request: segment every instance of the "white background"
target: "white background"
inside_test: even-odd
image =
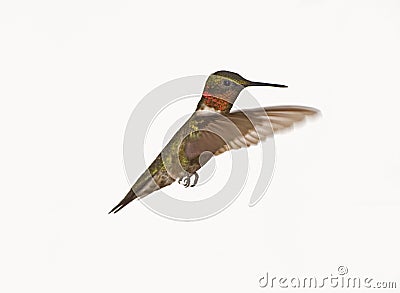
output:
[[[262,292],[257,280],[267,272],[279,276],[329,276],[340,265],[346,265],[353,276],[370,276],[379,280],[400,281],[399,271],[400,165],[398,125],[400,49],[400,1],[263,1],[142,1],[0,1],[0,57],[1,193],[0,292]],[[296,104],[313,106],[322,110],[323,117],[287,134],[276,137],[277,164],[273,180],[266,196],[254,209],[247,206],[250,194],[242,194],[232,206],[215,217],[195,223],[175,222],[155,215],[138,202],[134,202],[117,215],[106,214],[129,190],[123,167],[122,148],[125,125],[133,108],[145,94],[166,81],[188,75],[207,74],[222,69],[235,71],[250,79],[288,84],[288,89],[255,88],[249,90],[263,104]],[[182,109],[182,116],[193,109]]]

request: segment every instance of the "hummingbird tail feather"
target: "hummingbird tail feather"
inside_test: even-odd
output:
[[[133,191],[131,188],[128,193],[119,204],[114,207],[109,213],[114,213],[114,214],[121,210],[123,208],[132,201],[137,198],[137,196]]]

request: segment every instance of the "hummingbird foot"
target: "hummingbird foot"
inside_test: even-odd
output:
[[[199,177],[199,176],[196,171],[194,174],[185,176],[180,178],[179,177],[178,184],[181,184],[181,183],[183,179],[183,183],[182,185],[186,188],[189,187],[193,187],[197,184]],[[193,183],[194,184],[189,184],[191,183],[190,180],[193,175],[195,177]]]

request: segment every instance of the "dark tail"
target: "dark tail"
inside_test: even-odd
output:
[[[114,212],[114,214],[121,210],[123,208],[132,201],[137,198],[136,194],[134,193],[132,189],[130,189],[128,193],[123,200],[110,211],[109,214]]]

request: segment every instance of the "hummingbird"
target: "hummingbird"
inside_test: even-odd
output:
[[[178,131],[174,135],[161,152],[152,163],[136,181],[126,195],[109,213],[116,213],[136,198],[141,198],[150,194],[177,181],[187,187],[193,187],[197,184],[199,177],[197,171],[214,156],[236,149],[245,148],[259,143],[275,133],[292,127],[294,123],[302,121],[308,116],[318,115],[319,110],[311,107],[299,106],[275,106],[231,111],[233,105],[243,89],[253,86],[266,86],[284,88],[288,86],[272,83],[256,82],[248,80],[236,73],[228,71],[217,71],[207,78],[201,97],[194,112]]]

